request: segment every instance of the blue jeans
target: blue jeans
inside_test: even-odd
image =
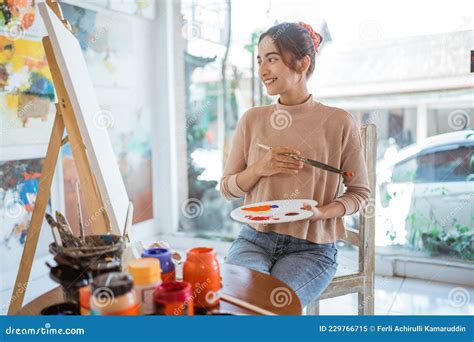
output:
[[[337,269],[337,250],[335,243],[319,244],[285,235],[272,232],[259,232],[245,224],[236,240],[232,243],[225,263],[241,266],[274,276],[282,281],[295,291],[300,300],[303,307],[319,297],[333,279]],[[269,298],[274,300],[278,298]]]

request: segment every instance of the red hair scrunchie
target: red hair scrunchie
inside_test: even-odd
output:
[[[319,51],[319,47],[323,39],[322,40],[322,36],[313,29],[312,26],[303,22],[299,22],[299,24],[303,27],[309,32],[314,44],[314,48],[316,53]]]

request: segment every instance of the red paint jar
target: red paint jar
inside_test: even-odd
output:
[[[194,315],[194,306],[191,286],[188,282],[171,281],[163,283],[155,289],[154,293],[155,313],[158,315],[181,316],[190,315]]]

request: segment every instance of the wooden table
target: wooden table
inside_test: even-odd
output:
[[[223,293],[233,296],[264,309],[279,315],[301,315],[302,311],[301,305],[299,299],[293,290],[281,281],[271,276],[259,272],[235,265],[221,264],[221,271],[223,282]],[[38,297],[26,305],[15,314],[20,315],[39,315],[41,310],[47,306],[59,303],[64,301],[63,294],[61,287],[57,287],[49,291]],[[256,315],[251,311],[221,300],[219,307],[220,311],[243,314]]]

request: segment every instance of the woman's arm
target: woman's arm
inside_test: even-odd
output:
[[[320,207],[311,207],[308,203],[304,204],[304,208],[307,210],[312,210],[314,214],[310,219],[311,222],[339,217],[344,216],[345,210],[344,206],[339,202],[336,201]]]
[[[362,141],[360,135],[360,128],[353,118],[351,117],[344,131],[341,153],[341,170],[354,170],[353,177],[343,176],[343,180],[346,190],[343,194],[332,202],[320,207],[312,208],[314,215],[310,220],[313,221],[351,215],[359,211],[366,205],[370,198],[371,191],[369,185],[366,165],[364,157]]]
[[[245,114],[239,122],[235,131],[230,151],[225,164],[224,173],[221,179],[220,188],[221,193],[227,200],[234,200],[242,197],[248,192],[257,184],[261,177],[270,176],[280,173],[297,174],[303,166],[303,163],[281,154],[288,153],[293,153],[300,154],[300,151],[285,147],[274,147],[267,152],[262,159],[249,166],[247,164],[247,157],[250,141],[249,135],[246,131],[246,121],[247,117]]]
[[[259,167],[258,163],[255,163],[247,168],[243,171],[238,174],[237,173],[236,179],[237,185],[245,192],[249,192],[258,182],[262,176],[261,175],[259,171]]]
[[[263,158],[247,168],[247,169],[238,174],[236,181],[239,187],[246,192],[250,191],[257,183],[261,177],[270,176],[281,173],[292,174],[298,174],[299,170],[303,168],[303,163],[295,160],[282,154],[288,153],[301,154],[299,151],[286,147],[273,147],[267,152]]]

